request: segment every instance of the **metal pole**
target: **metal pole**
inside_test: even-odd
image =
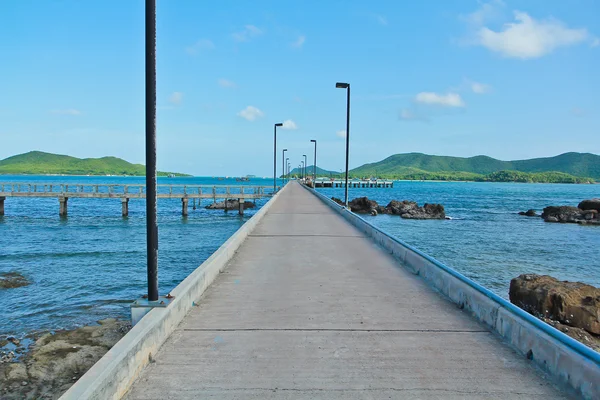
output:
[[[350,86],[348,83],[347,90],[347,106],[346,141],[346,164],[345,187],[345,203],[346,209],[348,206],[348,180],[349,158],[349,135],[350,113]]]
[[[290,177],[289,172],[290,174],[289,169],[289,158],[286,158],[287,172],[287,178],[289,182]]]
[[[314,145],[315,143],[314,150],[314,164],[313,175],[314,177],[313,182],[316,182],[317,156],[317,142],[318,141],[314,140]],[[315,187],[317,186],[312,186]]]
[[[282,154],[282,181],[284,180],[286,176],[285,165],[285,153],[287,150],[288,149],[283,149]]]
[[[145,5],[145,102],[146,119],[145,121],[146,129],[146,204],[147,226],[147,263],[148,301],[157,301],[159,297],[158,286],[158,237],[157,214],[157,206],[156,155],[156,0],[146,0]]]
[[[276,138],[277,126],[275,123],[274,128],[274,168],[273,187],[273,194],[275,193],[276,189],[276,149],[277,151]]]
[[[307,156],[305,155],[303,155],[304,159],[304,178],[306,181],[307,173]]]

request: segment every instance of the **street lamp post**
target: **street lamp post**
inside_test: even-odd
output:
[[[317,141],[313,139],[311,142],[314,142],[314,156],[313,175],[313,188],[315,188],[316,177],[317,159]]]
[[[347,105],[346,128],[346,162],[345,183],[345,207],[348,208],[348,178],[349,156],[349,135],[350,113],[350,84],[348,83],[336,82],[336,88],[342,88],[347,89]]]
[[[307,156],[305,155],[303,155],[304,159],[304,179],[306,182],[307,174]]]
[[[146,170],[146,201],[147,235],[147,265],[148,301],[158,301],[159,297],[158,286],[158,235],[157,216],[156,141],[156,0],[146,0],[145,5],[145,148]]]
[[[305,177],[305,171],[306,165],[304,161],[301,161],[301,172],[300,170],[301,175],[301,179],[304,179]]]
[[[276,190],[276,162],[277,142],[277,127],[280,127],[284,125],[281,123],[275,123],[274,126],[274,166],[273,187],[273,194],[275,194]]]
[[[285,153],[287,150],[288,149],[283,149],[282,156],[282,182],[285,178],[285,159]]]
[[[289,159],[290,158],[286,158],[287,174],[286,172],[287,176],[288,182],[290,178],[289,166],[290,168]]]

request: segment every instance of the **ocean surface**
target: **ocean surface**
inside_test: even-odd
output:
[[[439,203],[445,206],[446,214],[453,220],[407,220],[394,215],[362,216],[366,220],[387,232],[426,253],[507,299],[510,280],[524,273],[548,274],[562,280],[580,281],[600,287],[600,226],[588,226],[573,224],[548,223],[537,217],[526,217],[517,214],[534,208],[540,215],[544,207],[552,205],[566,205],[577,206],[582,199],[600,198],[600,185],[540,184],[510,183],[401,181],[394,183],[394,189],[369,189],[349,188],[349,199],[366,196],[384,206],[394,199],[416,201],[421,206],[425,203]],[[344,189],[336,188],[316,189],[330,197],[344,198]]]
[[[129,303],[147,293],[145,199],[131,199],[129,203],[129,218],[121,218],[121,199],[88,199],[70,198],[68,202],[68,218],[58,216],[59,204],[57,198],[8,198],[5,202],[5,216],[0,218],[0,272],[19,271],[34,282],[31,286],[0,290],[0,303],[2,310],[0,321],[0,333],[20,336],[38,331],[64,329],[90,324],[107,317],[129,317]],[[237,211],[209,210],[203,208],[213,200],[203,200],[202,206],[193,211],[193,201],[189,201],[189,217],[181,217],[181,199],[158,199],[159,249],[159,292],[165,295],[202,263],[269,199],[256,200],[256,209],[246,209],[242,218]],[[45,185],[70,184],[73,191],[73,184],[144,184],[144,177],[0,176],[0,182],[24,182]],[[248,182],[237,182],[233,179],[220,180],[212,178],[159,178],[158,184],[216,185],[263,185],[272,187],[273,179],[252,179]]]
[[[6,216],[0,218],[0,272],[20,271],[34,283],[25,287],[0,291],[2,310],[0,333],[20,336],[39,331],[71,328],[109,317],[128,318],[130,302],[146,293],[145,201],[131,199],[129,218],[122,218],[120,199],[69,199],[69,217],[59,218],[57,198],[6,198]],[[366,196],[385,205],[392,199],[443,204],[452,220],[420,221],[385,215],[364,218],[503,296],[507,297],[509,280],[523,273],[549,274],[561,279],[583,281],[600,287],[600,227],[544,223],[541,219],[518,216],[517,212],[533,208],[539,210],[548,205],[577,205],[581,199],[600,197],[600,185],[518,184],[498,183],[426,182],[398,182],[390,189],[350,189],[350,198]],[[196,268],[268,200],[257,200],[257,209],[249,210],[242,218],[235,212],[203,209],[212,201],[204,200],[202,206],[193,211],[191,200],[188,218],[181,217],[181,200],[159,199],[159,288],[161,294],[166,294]],[[134,185],[145,182],[141,177],[82,177],[0,176],[0,182],[22,182],[42,184],[109,183]],[[229,179],[224,181],[211,178],[159,178],[159,184],[189,184],[272,185],[272,180],[256,178],[244,183]],[[343,189],[317,189],[326,195],[343,198]]]

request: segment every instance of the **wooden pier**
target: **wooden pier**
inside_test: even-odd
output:
[[[58,184],[1,183],[0,184],[0,216],[5,215],[5,199],[12,197],[43,198],[57,198],[59,202],[59,216],[68,216],[68,198],[110,198],[121,199],[122,207],[122,216],[128,216],[129,210],[128,204],[130,199],[145,199],[146,195],[144,184]],[[243,216],[244,208],[243,204],[245,200],[254,200],[272,196],[272,187],[243,185],[236,186],[226,185],[193,185],[171,184],[158,184],[157,189],[157,199],[171,199],[180,198],[182,202],[182,215],[187,217],[189,200],[202,199],[212,199],[214,203],[219,199],[225,200],[230,199],[237,199],[239,203],[239,213]]]
[[[393,188],[395,182],[391,180],[358,180],[354,179],[348,181],[349,188]],[[333,179],[329,180],[321,179],[317,179],[315,182],[315,188],[341,188],[345,187],[345,180],[341,179]]]

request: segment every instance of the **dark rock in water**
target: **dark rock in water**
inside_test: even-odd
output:
[[[518,213],[520,215],[531,217],[537,216],[537,214],[535,210],[533,209],[529,209],[528,211],[524,212],[523,211]]]
[[[353,200],[349,202],[349,206],[351,211],[356,213],[367,214],[371,214],[372,210],[376,210],[378,206],[377,202],[369,199],[366,197],[360,197]]]
[[[567,206],[550,206],[543,209],[542,218],[547,222],[575,223],[588,224],[595,224],[600,225],[600,221],[597,211],[592,209],[584,210],[577,207]]]
[[[510,301],[526,311],[538,317],[548,318],[573,327],[581,328],[592,334],[600,335],[600,288],[578,282],[560,281],[550,276],[531,274],[525,274],[511,280],[509,294]]]
[[[344,203],[341,199],[334,197],[332,197],[331,200],[332,200],[338,204],[343,206],[344,204]]]
[[[600,211],[600,201],[599,197],[594,199],[584,200],[583,201],[579,203],[578,208],[582,210],[591,210]]]
[[[216,209],[239,210],[239,204],[238,200],[229,199],[225,201],[213,203],[205,207],[207,209]],[[255,203],[248,201],[243,202],[243,208],[246,209],[255,208]]]
[[[0,274],[0,289],[4,289],[21,287],[30,285],[31,283],[26,277],[21,274],[17,272],[8,272]]]
[[[412,201],[403,201],[401,202],[394,200],[388,204],[386,208],[390,214],[399,215],[403,218],[410,219],[445,219],[445,211],[443,205],[439,204],[426,204],[422,207],[419,207],[417,203]]]

